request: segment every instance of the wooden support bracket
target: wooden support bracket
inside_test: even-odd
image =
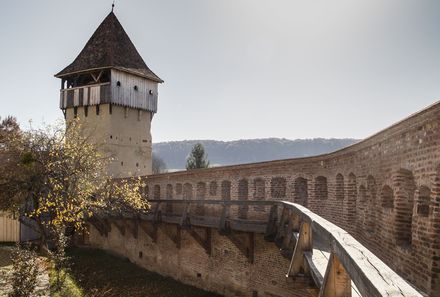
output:
[[[331,253],[328,265],[325,274],[323,284],[319,293],[319,297],[351,297],[352,295],[351,281],[350,277],[345,269],[342,264],[334,253]]]
[[[153,243],[155,243],[157,242],[158,232],[158,226],[157,224],[153,224],[146,222],[140,222],[139,225],[144,232],[152,239]]]
[[[121,235],[125,236],[125,225],[122,221],[122,223],[117,220],[113,220],[112,223],[116,226],[119,231],[120,231]]]
[[[131,232],[134,238],[137,239],[138,237],[138,220],[136,219],[124,219],[125,227],[126,225]]]
[[[228,220],[229,216],[229,205],[225,204],[223,204],[222,214],[221,214],[219,226],[219,233],[222,235],[226,235],[231,233],[231,231],[230,224]]]
[[[250,263],[254,263],[255,240],[255,238],[254,233],[250,232],[249,233],[235,232],[231,232],[231,233],[226,236],[230,239],[230,240],[240,251],[248,260]]]
[[[312,231],[309,223],[303,222],[300,229],[298,241],[296,243],[295,247],[289,268],[286,277],[293,277],[297,275],[301,272],[306,273],[308,272],[308,268],[305,263],[305,259],[304,252],[312,252],[313,247],[312,244]]]
[[[167,227],[163,229],[164,233],[170,238],[178,249],[182,248],[181,247],[181,232],[182,234],[181,227],[178,225],[176,225],[176,231],[174,234],[171,232],[169,232],[169,230]]]
[[[296,243],[296,240],[293,234],[294,232],[298,232],[300,227],[300,220],[299,216],[298,216],[293,213],[289,215],[289,219],[287,228],[281,246],[281,250],[290,254],[289,257],[291,257]]]
[[[106,237],[110,231],[111,233],[111,224],[107,219],[103,219],[102,221],[105,228],[105,231]]]
[[[106,233],[105,227],[99,220],[95,219],[91,219],[90,218],[89,223],[94,226],[94,228],[98,231],[101,236],[104,236]]]
[[[159,201],[156,205],[154,212],[153,222],[156,223],[160,223],[162,220],[161,203]]]
[[[211,228],[203,228],[204,236],[201,236],[198,232],[193,229],[195,228],[189,228],[188,232],[195,240],[205,251],[208,255],[211,255],[212,251],[211,244],[212,233]]]
[[[272,241],[275,239],[277,232],[278,211],[278,206],[276,205],[272,205],[270,211],[268,222],[266,229],[264,238],[268,241]]]
[[[189,214],[191,206],[191,203],[187,202],[189,203],[185,203],[185,206],[182,214],[180,223],[180,227],[185,228],[190,228],[191,224]]]
[[[290,210],[288,208],[284,207],[282,210],[282,212],[280,220],[277,228],[277,232],[275,238],[275,243],[278,245],[280,245],[282,241],[285,236],[286,228],[285,224],[286,225],[289,215]]]

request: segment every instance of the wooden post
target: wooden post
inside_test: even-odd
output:
[[[324,278],[324,281],[320,291],[319,297],[351,297],[352,295],[351,280],[347,272],[335,254],[332,251],[329,261]]]
[[[304,252],[311,252],[313,248],[312,241],[312,232],[310,224],[306,222],[303,222],[300,229],[298,241],[296,243],[294,252],[291,261],[288,272],[286,276],[287,277],[295,276],[300,273],[302,268],[304,273],[307,272],[307,268],[305,265],[305,261]]]
[[[264,238],[268,241],[272,241],[274,240],[277,233],[278,208],[279,207],[275,204],[271,206],[268,222]]]
[[[180,226],[184,228],[189,228],[191,225],[189,214],[190,210],[191,204],[190,202],[186,202],[185,205],[181,218]]]
[[[227,204],[223,204],[223,207],[219,225],[219,233],[224,235],[230,233],[230,228],[227,220],[229,216],[229,205]]]

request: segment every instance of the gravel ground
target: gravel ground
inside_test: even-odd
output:
[[[0,246],[0,297],[6,297],[12,288],[10,281],[10,275],[12,271],[11,252],[13,247],[5,246]],[[44,258],[40,258],[39,273],[37,284],[35,291],[35,296],[45,297],[49,297],[49,279],[46,262]]]

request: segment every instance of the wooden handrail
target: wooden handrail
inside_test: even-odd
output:
[[[81,86],[77,87],[66,88],[64,89],[60,89],[60,92],[64,92],[71,91],[73,90],[86,88],[90,87],[94,87],[101,86],[110,85],[110,82],[104,82],[106,83],[101,83],[86,85]]]
[[[319,296],[351,296],[351,289],[348,295],[346,287],[347,285],[345,276],[348,276],[354,283],[362,296],[370,296],[374,297],[385,296],[389,296],[422,297],[423,295],[395,272],[370,251],[356,240],[344,230],[314,213],[302,206],[291,202],[282,201],[279,205],[294,212],[295,215],[299,216],[303,226],[309,226],[313,235],[309,236],[303,235],[303,227],[300,233],[292,259],[288,274],[297,274],[298,272],[296,265],[300,264],[307,265],[306,256],[305,252],[310,252],[310,246],[314,245],[311,241],[315,236],[329,241],[331,249],[331,254]],[[331,287],[327,282],[333,282]],[[337,270],[336,275],[333,270]]]
[[[221,205],[225,205],[223,204],[230,205],[266,205],[268,206],[273,205],[279,201],[261,200],[213,200],[195,199],[191,199],[187,200],[183,199],[148,199],[148,202],[153,203],[161,203],[184,204],[188,203],[195,204],[202,204]]]

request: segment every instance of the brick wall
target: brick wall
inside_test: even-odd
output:
[[[303,204],[319,215],[345,229],[397,272],[417,287],[432,296],[440,296],[440,104],[438,103],[354,145],[330,154],[313,157],[213,168],[156,175],[146,177],[148,197],[180,199],[202,198],[204,192],[204,199],[261,200],[287,200]],[[159,241],[157,245],[143,243],[148,250],[149,257],[142,260],[145,267],[207,289],[232,295],[235,290],[250,293],[256,287],[260,291],[282,296],[289,292],[294,295],[295,290],[285,284],[283,274],[287,265],[275,247],[257,237],[256,264],[250,265],[234,252],[233,246],[220,236],[215,235],[215,254],[209,258],[191,244],[179,251],[172,249],[167,243]],[[267,209],[254,207],[250,209],[237,209],[241,217],[267,217]],[[115,243],[108,240],[101,244],[115,250],[124,250],[124,254],[134,253],[133,259],[137,258],[137,251],[120,247],[121,239],[114,237]],[[201,271],[201,281],[194,278],[195,271]],[[95,242],[101,242],[97,235]]]

